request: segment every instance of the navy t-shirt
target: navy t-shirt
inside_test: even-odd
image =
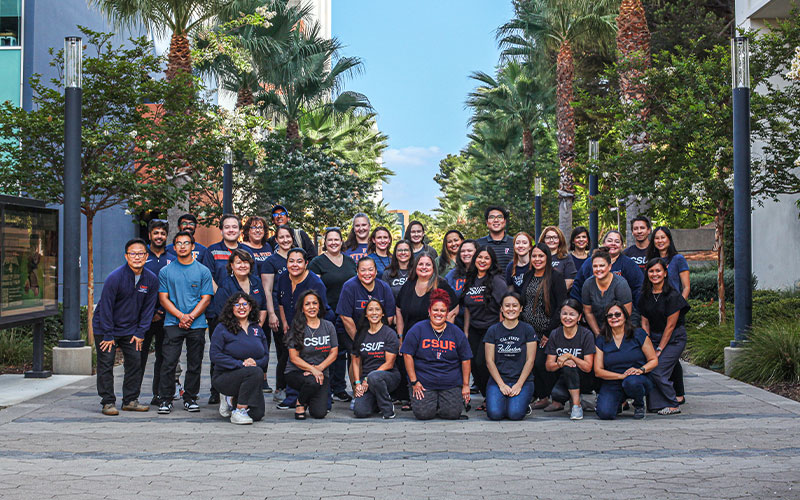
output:
[[[224,241],[219,242],[208,246],[204,259],[200,262],[204,265],[211,271],[214,281],[219,285],[226,276],[230,275],[227,269],[228,262],[232,251],[225,245]],[[237,248],[241,248],[252,254],[251,250],[245,245],[239,244]],[[250,271],[254,276],[258,274],[257,266]]]
[[[687,262],[683,255],[677,254],[672,257],[668,263],[668,279],[671,286],[680,293],[683,291],[683,285],[680,278],[680,274],[681,272],[690,270]]]
[[[527,272],[531,269],[531,265],[515,266],[512,260],[507,266],[505,270],[505,279],[508,287],[512,287],[517,293],[521,293],[521,289],[526,271]]]
[[[553,255],[551,260],[553,269],[559,271],[563,276],[565,280],[574,279],[577,273],[577,270],[571,257],[572,256],[567,255],[562,260]]]
[[[362,379],[377,369],[386,362],[386,352],[397,355],[399,350],[399,339],[397,333],[387,325],[383,325],[380,330],[374,333],[366,333],[360,346],[353,351],[353,356],[361,358],[361,375]],[[396,364],[390,371],[394,372],[398,371]]]
[[[619,348],[616,345],[613,339],[606,341],[604,335],[599,335],[596,339],[596,348],[604,352],[603,359],[603,364],[605,369],[609,371],[621,374],[631,367],[640,368],[646,364],[647,360],[641,348],[647,339],[647,333],[642,328],[637,328],[630,339],[623,338]]]
[[[487,276],[480,278],[476,278],[474,282],[470,285],[466,286],[463,297],[464,307],[469,310],[470,319],[469,324],[470,328],[475,328],[484,330],[496,323],[498,319],[503,295],[507,292],[507,287],[504,279],[499,274],[492,277],[492,293],[491,298],[485,297]]]
[[[297,304],[299,296],[306,290],[313,289],[321,296],[322,302],[320,306],[326,319],[332,319],[332,313],[326,299],[327,295],[325,285],[317,275],[309,271],[305,279],[296,285],[293,292],[290,276],[288,272],[281,274],[277,281],[275,288],[277,292],[278,300],[277,305],[283,307],[287,323],[291,325],[294,317],[297,311],[302,309],[302,305]]]
[[[259,276],[266,273],[264,267],[267,259],[272,255],[273,251],[271,246],[265,242],[261,248],[255,248],[245,243],[239,244],[253,255],[256,265],[256,272]]]
[[[368,291],[359,280],[357,276],[350,279],[343,285],[337,306],[336,315],[350,317],[357,325],[365,313],[365,309],[368,302],[373,298],[379,301],[383,305],[386,318],[395,317],[395,301],[390,286],[381,280],[374,280],[374,287],[372,291]]]
[[[460,273],[457,273],[457,269],[453,268],[455,269],[450,270],[445,277],[445,280],[459,297],[461,296],[466,282],[466,276]]]
[[[643,248],[645,249],[640,249],[634,244],[625,249],[622,254],[630,258],[641,270],[644,273],[647,261],[647,257],[648,247]]]
[[[410,270],[408,269],[398,269],[396,276],[392,277],[389,273],[391,272],[387,268],[381,276],[382,281],[386,282],[390,287],[396,300],[400,290],[407,280]]]
[[[383,257],[374,252],[368,255],[375,263],[377,275],[376,273],[376,278],[380,279],[387,267],[388,268],[391,263],[391,259],[392,259],[390,255]]]
[[[502,379],[507,385],[513,385],[518,381],[527,359],[527,343],[538,342],[538,337],[532,326],[527,323],[520,321],[513,329],[509,329],[501,322],[494,325],[489,328],[483,340],[484,343],[493,344],[495,348],[495,364]],[[533,369],[528,377],[525,382],[533,381]]]
[[[411,355],[414,359],[414,366],[417,378],[425,389],[436,390],[444,390],[462,386],[463,381],[461,363],[473,357],[467,338],[461,329],[451,323],[447,323],[444,331],[438,337],[432,328],[429,321],[420,321],[405,334],[400,353]]]
[[[147,249],[148,253],[147,259],[144,267],[152,272],[158,278],[161,269],[173,261],[177,260],[177,256],[175,254],[165,250],[160,257],[156,256],[152,251],[151,247],[148,245]],[[164,317],[166,310],[161,306],[159,301],[157,301],[156,308],[156,312]]]
[[[343,254],[352,258],[354,262],[358,263],[361,258],[367,256],[367,252],[368,244],[366,243],[359,243],[355,249],[345,250],[342,251]]]
[[[278,299],[277,287],[279,278],[286,270],[287,259],[282,256],[275,251],[265,262],[263,266],[264,274],[274,274],[273,285],[273,303],[277,313]]]

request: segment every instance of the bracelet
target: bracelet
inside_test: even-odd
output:
[[[418,382],[418,380],[413,380],[415,381],[408,381],[410,382],[410,386],[413,386],[417,384]]]
[[[356,380],[354,383],[354,385],[358,385],[361,384],[361,380]]]

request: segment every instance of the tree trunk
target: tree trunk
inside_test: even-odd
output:
[[[94,277],[93,254],[93,220],[94,214],[86,213],[87,233],[87,294],[88,326],[88,344],[94,347],[94,339],[92,321],[94,313]]]
[[[171,80],[176,77],[179,73],[183,72],[191,74],[192,70],[191,50],[189,40],[186,33],[172,33],[171,40],[168,56],[166,75],[167,80]]]
[[[570,234],[572,230],[572,208],[574,196],[574,179],[573,170],[575,155],[575,122],[572,104],[574,93],[573,85],[574,75],[574,64],[573,53],[569,41],[565,40],[561,45],[557,56],[556,69],[557,86],[556,93],[557,100],[556,107],[558,152],[560,164],[559,174],[560,178],[559,187],[559,227],[566,234]]]
[[[524,126],[522,135],[524,156],[527,161],[531,161],[533,157],[533,144],[532,133],[530,129]]]
[[[300,139],[299,126],[297,120],[291,119],[287,123],[287,140],[292,144],[295,149],[302,149],[302,143]]]
[[[239,89],[237,94],[237,98],[236,107],[239,108],[245,106],[254,105],[254,96],[252,91],[247,85],[242,85]]]
[[[715,245],[717,253],[718,263],[717,271],[718,287],[719,319],[720,324],[726,321],[725,285],[724,280],[724,263],[725,259],[724,246],[724,237],[725,215],[724,211],[719,208],[718,209],[714,219],[715,227]]]

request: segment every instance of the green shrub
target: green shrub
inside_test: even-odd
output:
[[[0,365],[19,366],[33,362],[33,325],[25,325],[0,331]],[[59,314],[44,319],[44,365],[46,370],[52,367],[52,347],[56,346],[63,337],[63,307],[59,303]],[[81,336],[85,341],[88,337],[88,310],[86,306],[81,306]]]
[[[691,286],[689,299],[701,300],[716,300],[718,296],[718,283],[717,270],[709,268],[707,269],[693,270],[690,272]],[[725,291],[726,301],[733,301],[734,295],[734,273],[732,269],[726,269],[724,272]]]
[[[0,365],[16,366],[18,367],[32,362],[33,352],[33,347],[32,336],[26,335],[18,329],[9,329],[0,331]]]
[[[734,338],[734,328],[733,321],[729,321],[719,326],[715,316],[712,322],[702,323],[691,327],[687,327],[687,341],[686,354],[689,360],[694,364],[704,367],[710,367],[721,366],[724,361],[724,348],[730,345],[730,343]]]
[[[732,372],[733,377],[743,381],[768,384],[782,382],[800,383],[800,322],[796,318],[792,321],[772,321],[753,328],[749,336],[749,340],[744,346],[744,350],[733,367]]]

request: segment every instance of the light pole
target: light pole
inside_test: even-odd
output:
[[[233,214],[232,193],[232,179],[233,159],[233,155],[230,149],[226,149],[225,154],[225,162],[223,165],[223,213],[228,214]]]
[[[535,230],[534,241],[538,241],[539,237],[541,233],[542,225],[542,205],[541,203],[542,187],[541,177],[536,177],[534,181],[535,201]]]
[[[63,281],[64,327],[63,340],[59,340],[59,347],[83,347],[85,342],[81,339],[80,320],[80,279],[81,257],[80,253],[81,201],[81,147],[82,59],[82,39],[78,37],[66,37],[64,49],[65,119],[64,146],[64,206],[63,210],[64,238],[63,243],[64,255],[63,260],[64,266]]]
[[[596,173],[589,173],[589,194],[591,201],[591,209],[589,217],[589,234],[592,249],[597,248],[599,235],[598,234],[598,212],[597,205],[595,198],[598,194],[598,179]],[[589,155],[593,170],[596,168],[599,157],[599,141],[595,140],[590,140],[589,145]]]
[[[733,153],[734,187],[734,320],[735,336],[730,346],[735,347],[745,341],[752,323],[752,286],[751,282],[752,270],[751,235],[751,188],[750,101],[749,46],[747,37],[734,37],[731,41],[733,116]]]

